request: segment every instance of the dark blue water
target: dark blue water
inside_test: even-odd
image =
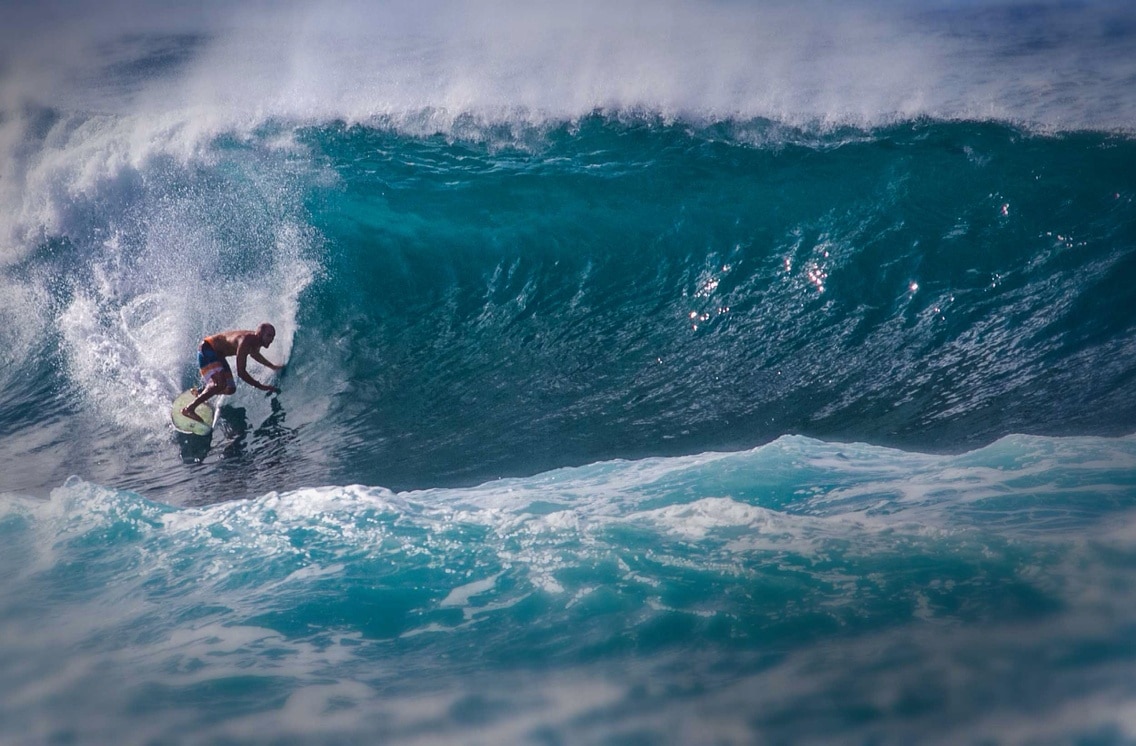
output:
[[[973,743],[1124,743],[1132,741],[1136,448],[1136,153],[1132,11],[1124,4],[902,3],[841,8],[673,4],[651,14],[632,7],[339,6],[327,12],[246,6],[75,16],[62,26],[38,9],[14,10],[0,58],[0,494],[0,739],[17,743]],[[202,335],[265,321],[280,331],[267,357],[286,363],[273,398],[242,385],[206,441],[173,433],[168,402],[194,380],[194,348]]]

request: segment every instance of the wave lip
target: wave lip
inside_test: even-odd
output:
[[[568,7],[502,1],[471,4],[453,2],[368,4],[343,2],[317,12],[297,4],[269,7],[252,3],[212,6],[197,12],[171,7],[155,22],[128,2],[95,17],[75,8],[60,25],[25,8],[6,33],[6,72],[0,80],[0,108],[10,115],[17,102],[31,100],[49,108],[139,114],[138,123],[191,137],[253,127],[272,120],[315,122],[413,118],[432,110],[437,128],[450,130],[462,116],[571,120],[595,112],[649,111],[665,116],[875,126],[919,117],[1006,122],[1058,130],[1091,129],[1131,131],[1135,104],[1129,84],[1136,69],[1129,53],[1136,13],[1125,3],[1093,2],[1075,5],[1008,2],[984,4],[930,3],[761,4],[669,2],[651,7],[585,1]]]

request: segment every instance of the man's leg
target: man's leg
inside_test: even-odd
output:
[[[196,407],[219,393],[222,388],[222,382],[218,381],[216,375],[204,388],[193,401],[180,412],[188,418],[196,420],[200,422],[204,422],[195,412]]]

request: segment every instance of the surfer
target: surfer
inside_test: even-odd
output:
[[[247,370],[248,357],[273,370],[280,370],[284,365],[271,363],[261,353],[261,349],[269,347],[275,337],[275,328],[270,323],[263,323],[255,330],[233,330],[218,333],[204,338],[198,348],[197,360],[202,380],[202,386],[194,400],[180,411],[184,416],[202,422],[194,410],[198,405],[217,395],[232,395],[236,389],[235,379],[226,358],[235,355],[238,376],[253,387],[272,393],[280,393],[277,387],[257,381]]]

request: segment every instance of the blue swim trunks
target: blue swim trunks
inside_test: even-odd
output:
[[[197,361],[202,379],[202,387],[207,387],[212,379],[217,378],[217,383],[222,389],[222,393],[229,394],[235,392],[235,381],[231,369],[224,356],[218,355],[208,340],[203,340],[198,349]]]

